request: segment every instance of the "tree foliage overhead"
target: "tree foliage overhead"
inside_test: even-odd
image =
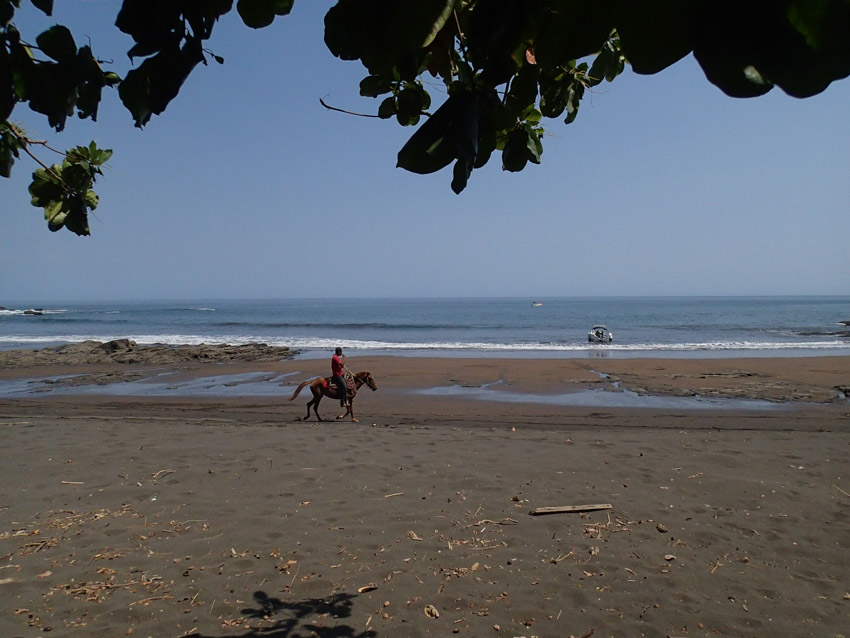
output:
[[[503,170],[518,171],[542,159],[544,118],[574,122],[585,92],[604,81],[613,81],[628,64],[639,74],[655,74],[692,53],[710,82],[732,97],[760,97],[776,86],[792,96],[805,98],[823,91],[831,82],[850,76],[850,0],[415,0],[339,0],[325,16],[325,44],[339,59],[360,61],[368,73],[360,83],[360,95],[377,99],[376,116],[418,128],[398,153],[397,166],[416,173],[431,173],[453,165],[451,188],[458,194],[466,187],[473,170],[484,166],[498,151]],[[124,0],[114,24],[135,41],[127,56],[137,65],[122,78],[104,69],[89,45],[79,47],[69,29],[57,24],[28,41],[13,20],[22,0],[0,0],[0,174],[7,177],[23,151],[39,163],[30,188],[33,205],[44,208],[49,229],[67,228],[78,234],[89,234],[87,215],[98,203],[92,187],[111,151],[100,149],[93,143],[65,151],[62,163],[48,166],[35,157],[32,147],[46,144],[31,139],[10,118],[20,104],[46,117],[50,127],[61,132],[68,116],[96,119],[104,88],[114,88],[138,128],[165,111],[197,64],[224,60],[204,47],[218,21],[234,10],[234,0]],[[237,0],[234,11],[249,28],[264,28],[291,11],[295,0]],[[54,0],[29,0],[39,11],[51,16]]]

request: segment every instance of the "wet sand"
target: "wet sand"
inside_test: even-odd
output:
[[[339,406],[327,399],[319,407],[327,421],[302,420],[309,395],[286,401],[297,382],[326,372],[326,360],[204,361],[5,364],[0,356],[0,385],[16,379],[85,374],[91,384],[136,381],[170,370],[170,383],[258,372],[279,390],[271,395],[120,396],[45,392],[0,400],[0,480],[0,636],[125,636],[565,636],[838,636],[850,625],[850,406],[842,397],[850,377],[850,358],[679,360],[488,360],[350,357],[349,368],[372,371],[380,390],[358,392],[354,407],[360,423],[334,420]],[[559,405],[532,398],[605,388],[657,395],[769,400],[775,409],[659,409]],[[475,389],[487,384],[493,392],[520,397],[516,402],[421,394],[434,387]],[[610,509],[531,516],[536,507],[610,504]]]

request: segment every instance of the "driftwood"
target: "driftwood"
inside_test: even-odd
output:
[[[543,507],[535,508],[528,513],[535,516],[540,515],[560,513],[582,512],[602,510],[612,509],[614,507],[610,504],[591,504],[587,505],[573,505],[563,506]]]

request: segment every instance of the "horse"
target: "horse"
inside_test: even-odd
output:
[[[307,414],[303,420],[309,420],[311,405],[319,422],[323,421],[318,412],[317,408],[323,396],[327,396],[333,399],[338,399],[337,388],[330,377],[320,377],[302,382],[288,400],[293,401],[305,386],[309,386],[313,396],[312,400],[307,403]],[[358,422],[353,413],[353,400],[357,391],[361,386],[366,385],[373,391],[378,389],[376,382],[369,371],[361,371],[353,375],[355,385],[354,390],[346,404],[346,412],[336,417],[337,421],[350,414],[352,422]]]

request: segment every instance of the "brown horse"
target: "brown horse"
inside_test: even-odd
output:
[[[333,399],[338,399],[337,388],[330,377],[320,377],[305,381],[300,384],[289,399],[290,402],[295,399],[304,387],[309,385],[313,398],[307,405],[307,414],[303,420],[309,420],[311,405],[318,421],[322,421],[317,409],[323,395]],[[335,418],[341,419],[350,414],[352,422],[358,422],[353,413],[353,400],[357,391],[361,386],[366,385],[373,391],[378,390],[377,385],[369,371],[362,371],[353,375],[355,385],[354,390],[346,402],[346,412]]]

